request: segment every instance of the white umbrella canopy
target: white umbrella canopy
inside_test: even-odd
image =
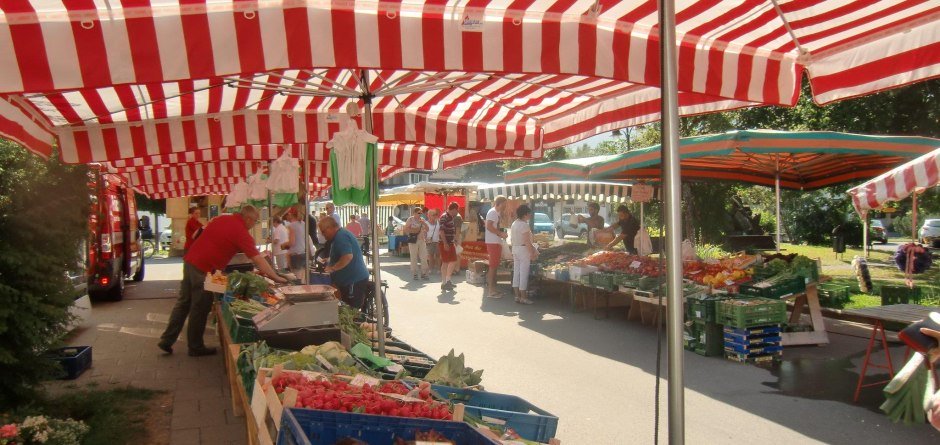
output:
[[[111,2],[70,2],[37,0],[0,5],[0,59],[7,61],[0,73],[0,133],[46,155],[57,141],[67,162],[108,161],[238,145],[326,142],[339,127],[338,115],[348,101],[372,101],[375,133],[381,141],[478,150],[503,150],[507,156],[522,156],[614,129],[659,119],[659,67],[656,1],[424,2],[327,1],[239,2],[217,0],[181,5],[171,1],[125,6]],[[815,100],[821,103],[883,90],[936,76],[940,67],[938,8],[930,2],[691,1],[677,1],[678,80],[680,113],[694,114],[760,104],[795,104],[803,71],[809,76]],[[361,83],[361,69],[368,69],[370,81]]]

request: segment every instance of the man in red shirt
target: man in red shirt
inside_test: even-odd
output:
[[[184,255],[187,253],[197,236],[196,234],[203,226],[199,219],[200,213],[199,207],[192,207],[189,211],[189,217],[185,229],[185,235],[186,239],[184,245]]]
[[[248,230],[258,222],[259,213],[256,207],[245,205],[239,214],[219,216],[206,226],[202,233],[193,243],[190,250],[184,257],[184,269],[179,298],[171,313],[167,328],[161,337],[158,347],[166,353],[172,353],[172,347],[182,330],[184,323],[188,317],[187,341],[190,356],[202,356],[215,354],[215,348],[206,348],[203,339],[204,331],[213,300],[212,294],[204,291],[204,282],[207,274],[225,268],[233,256],[240,251],[250,258],[262,274],[280,283],[288,281],[279,276],[258,251],[253,238]]]

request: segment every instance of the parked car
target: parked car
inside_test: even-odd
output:
[[[543,233],[547,233],[551,234],[555,232],[555,228],[550,218],[547,214],[543,213],[534,213],[533,222],[534,227],[533,232],[535,234]]]
[[[560,240],[567,236],[576,236],[582,239],[586,239],[588,231],[587,225],[584,223],[580,223],[574,226],[571,225],[571,218],[579,216],[576,214],[566,214],[568,213],[562,215],[561,220],[556,223],[556,234]],[[580,216],[589,217],[586,214]]]
[[[940,248],[940,219],[927,219],[919,230],[918,238],[922,241],[921,242],[935,248]]]
[[[144,279],[144,259],[142,254],[135,195],[133,189],[122,176],[100,172],[96,172],[89,184],[90,191],[94,197],[89,218],[90,242],[88,253],[88,294],[95,299],[101,298],[118,301],[123,298],[125,279],[140,281]]]
[[[870,226],[870,230],[872,241],[877,241],[885,245],[888,241],[887,231],[880,220],[872,220]]]

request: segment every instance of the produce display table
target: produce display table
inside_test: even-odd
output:
[[[892,305],[843,310],[843,313],[869,320],[872,325],[871,335],[866,350],[861,372],[857,384],[853,400],[857,402],[863,387],[879,386],[888,383],[891,379],[866,384],[864,381],[869,367],[888,369],[889,377],[893,377],[895,373],[888,346],[884,326],[884,322],[898,323],[907,325],[924,319],[932,312],[937,311],[937,307],[931,307],[914,304],[898,304]],[[880,331],[880,340],[887,363],[873,363],[871,359],[872,351],[879,334]]]
[[[215,301],[212,311],[217,321],[216,327],[220,345],[220,350],[230,387],[233,415],[237,417],[245,417],[249,445],[259,444],[257,424],[251,409],[248,395],[238,371],[237,364],[240,346],[232,342],[231,334],[228,325],[223,319],[220,302]]]
[[[828,335],[826,331],[818,296],[817,282],[807,284],[805,292],[791,295],[785,298],[794,302],[789,320],[790,325],[798,323],[802,315],[804,307],[808,306],[812,325],[814,331],[800,332],[787,332],[782,334],[782,340],[781,344],[785,346],[808,345],[824,345],[829,343]]]

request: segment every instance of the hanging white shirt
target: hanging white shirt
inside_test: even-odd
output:
[[[365,131],[361,130],[350,124],[350,128],[335,133],[328,145],[333,151],[337,164],[338,178],[333,178],[339,188],[343,189],[348,188],[365,189],[367,185],[365,179],[366,157],[366,143],[377,143],[377,138]]]

